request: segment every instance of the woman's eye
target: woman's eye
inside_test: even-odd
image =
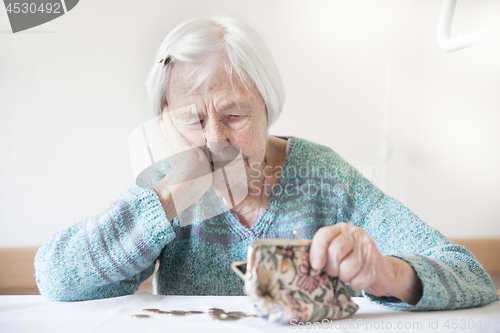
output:
[[[190,121],[187,125],[192,125],[190,126],[195,125],[199,125],[204,122],[202,121],[204,120],[194,120]]]
[[[200,126],[202,123],[202,121],[194,121],[190,122],[182,122],[176,123],[177,125],[182,127],[187,128],[198,126]]]

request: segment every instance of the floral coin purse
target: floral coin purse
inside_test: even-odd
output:
[[[358,306],[352,302],[350,294],[345,283],[335,277],[328,276],[324,269],[320,271],[312,268],[309,263],[309,249],[312,241],[303,241],[300,235],[295,229],[297,240],[283,239],[260,239],[255,241],[249,246],[247,262],[233,262],[231,267],[245,282],[245,293],[251,297],[257,310],[271,322],[278,322],[284,324],[303,322],[320,322],[325,319],[331,320],[344,318],[353,314],[358,310]]]

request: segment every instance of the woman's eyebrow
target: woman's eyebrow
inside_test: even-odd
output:
[[[239,110],[244,111],[250,111],[251,107],[252,106],[245,101],[233,101],[226,104],[225,104],[218,108],[218,112],[224,113],[229,110],[234,109],[236,106]]]
[[[199,122],[200,114],[199,110],[196,107],[192,108],[193,105],[188,106],[190,107],[185,107],[184,106],[185,110],[179,110],[181,109],[174,110],[172,116],[172,120],[177,121],[189,121],[198,120]]]

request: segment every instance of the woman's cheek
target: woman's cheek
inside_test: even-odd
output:
[[[234,139],[233,143],[234,143],[240,147],[241,153],[246,156],[248,157],[253,155],[254,145],[255,142],[253,141],[249,131],[247,130],[243,130],[245,131],[238,131],[234,137]]]
[[[188,142],[188,143],[192,143],[199,147],[206,145],[206,142],[202,131],[201,130],[197,131],[189,130],[178,128],[178,129],[180,133]]]
[[[262,152],[264,148],[261,143],[262,139],[259,135],[256,135],[255,131],[247,130],[245,131],[240,131],[235,137],[234,143],[240,147],[240,150],[243,155],[254,161],[259,158],[260,153]]]

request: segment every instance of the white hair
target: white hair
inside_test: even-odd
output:
[[[284,86],[275,62],[265,42],[249,24],[239,19],[223,17],[213,17],[211,18],[194,18],[179,25],[167,35],[157,52],[156,59],[146,81],[146,87],[148,100],[154,114],[161,115],[164,103],[168,104],[168,86],[171,68],[175,63],[186,64],[196,64],[194,71],[187,75],[193,82],[192,90],[198,87],[213,73],[217,66],[222,65],[231,81],[234,75],[249,92],[252,86],[258,90],[266,105],[268,116],[268,125],[271,126],[278,118],[282,110],[285,97]]]

